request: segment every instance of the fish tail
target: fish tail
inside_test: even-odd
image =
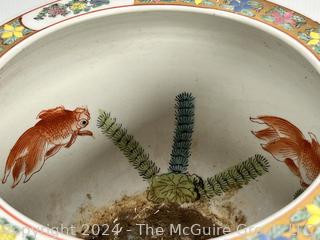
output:
[[[13,178],[14,182],[12,188],[18,185],[24,175],[28,181],[34,173],[41,167],[44,161],[44,154],[46,143],[46,141],[44,137],[40,135],[38,131],[33,128],[30,128],[20,137],[14,146],[11,150],[7,159],[3,178],[1,183],[6,183],[9,176],[12,171]]]

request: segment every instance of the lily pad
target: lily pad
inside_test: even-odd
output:
[[[148,190],[148,199],[155,202],[164,203],[176,203],[181,204],[189,202],[193,202],[199,199],[194,182],[192,176],[185,174],[171,173],[154,176],[151,180],[150,186]]]

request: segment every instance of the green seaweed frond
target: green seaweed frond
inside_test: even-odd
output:
[[[160,170],[153,161],[150,160],[148,154],[146,154],[142,146],[135,140],[133,136],[128,134],[126,129],[122,127],[122,125],[117,123],[115,118],[111,118],[110,113],[108,113],[101,111],[97,122],[97,126],[102,129],[102,131],[107,137],[113,141],[113,142],[120,150],[133,166],[134,168],[138,170],[140,176],[141,176],[145,179],[150,179],[156,175]]]
[[[213,177],[208,178],[204,181],[204,185],[202,189],[199,189],[200,194],[209,198],[210,198],[216,195],[220,195],[223,193],[235,188],[240,188],[245,185],[246,185],[252,180],[253,180],[267,172],[268,172],[270,166],[268,160],[260,154],[258,154],[253,157],[250,157],[249,159],[218,174]]]
[[[294,193],[293,198],[294,199],[298,198],[304,191],[305,190],[301,188],[301,189],[298,190]]]
[[[188,160],[190,156],[190,149],[192,141],[192,137],[194,124],[194,98],[191,93],[183,92],[176,96],[175,115],[175,122],[176,126],[171,155],[171,158],[169,164],[169,171],[177,173],[183,173],[187,172],[188,164]]]

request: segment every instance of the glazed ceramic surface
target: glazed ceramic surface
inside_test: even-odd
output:
[[[30,12],[1,27],[0,64],[0,110],[5,113],[0,120],[0,135],[6,137],[1,140],[0,148],[1,156],[0,172],[4,172],[7,157],[19,137],[37,122],[36,118],[40,111],[62,105],[68,110],[87,106],[91,118],[87,129],[93,132],[94,137],[79,137],[69,149],[64,149],[46,161],[41,171],[33,176],[26,184],[21,183],[11,190],[12,176],[8,178],[7,183],[0,185],[1,198],[15,209],[42,225],[52,226],[73,224],[76,213],[83,204],[89,203],[95,206],[103,206],[125,195],[143,191],[147,185],[140,178],[114,146],[102,136],[96,126],[99,109],[106,109],[124,123],[147,150],[160,167],[165,168],[169,157],[174,115],[172,103],[175,95],[181,91],[191,91],[196,96],[197,110],[190,168],[194,172],[208,177],[257,153],[265,155],[271,162],[271,172],[241,191],[231,200],[247,215],[248,224],[253,224],[276,212],[290,203],[294,193],[300,186],[299,179],[289,172],[287,167],[261,148],[259,140],[250,132],[260,128],[248,118],[263,115],[272,115],[285,118],[299,128],[306,137],[309,131],[320,137],[319,113],[317,104],[320,87],[319,77],[320,39],[319,25],[296,13],[263,1],[256,1],[253,5],[231,1],[136,1],[86,1],[82,4],[72,1],[57,1],[56,5],[49,5]],[[316,197],[316,193],[309,190],[301,198],[300,205],[286,215],[297,211]],[[4,202],[2,209],[9,209]],[[15,219],[6,215],[4,219]],[[87,198],[89,193],[92,199]]]

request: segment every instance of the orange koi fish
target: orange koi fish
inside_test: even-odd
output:
[[[93,136],[93,132],[86,130],[81,130],[89,124],[90,114],[87,108],[76,108],[74,111],[68,110],[61,106],[55,108],[41,111],[36,119],[40,119],[35,125],[23,133],[11,150],[6,163],[4,175],[2,183],[6,183],[7,179],[11,171],[14,181],[12,187],[13,189],[20,181],[24,175],[24,184],[36,173],[40,171],[46,160],[59,152],[62,147],[69,148],[76,140],[78,136]]]
[[[259,139],[266,141],[266,143],[261,145],[263,149],[271,154],[277,160],[285,163],[293,174],[300,178],[301,187],[305,188],[308,187],[316,178],[320,173],[320,145],[315,135],[310,132],[308,133],[312,141],[307,141],[302,132],[295,126],[286,120],[275,116],[260,116],[256,118],[250,118],[251,121],[257,123],[267,125],[267,128],[259,131],[251,131]]]

